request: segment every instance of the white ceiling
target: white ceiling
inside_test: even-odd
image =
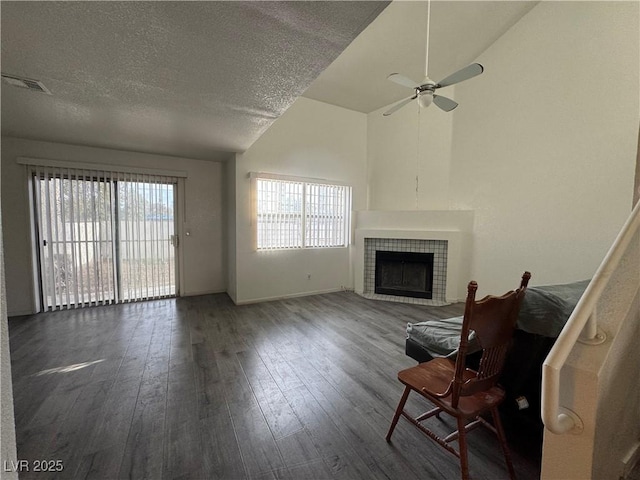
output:
[[[391,73],[400,73],[420,83],[425,74],[425,52],[427,24],[427,3],[420,1],[400,1],[396,0],[387,7],[312,84],[303,96],[358,111],[368,113],[412,95],[413,91],[388,81],[387,76]],[[431,13],[429,51],[429,76],[436,82],[471,63],[485,50],[536,5],[538,1],[447,1],[431,1]]]
[[[52,92],[51,96],[2,85],[2,135],[213,160],[226,158],[229,152],[244,151],[304,92],[305,97],[367,113],[412,94],[386,80],[388,73],[399,72],[420,81],[424,74],[424,47],[426,36],[426,3],[398,1],[391,3],[378,1],[278,2],[1,2],[2,72],[40,80]],[[470,63],[538,2],[512,1],[434,1],[431,8],[430,75],[435,81]]]
[[[389,2],[127,2],[1,2],[2,73],[23,76],[39,80],[52,92],[51,96],[2,84],[2,135],[209,159],[223,158],[225,152],[244,151],[295,101],[310,84],[379,13]]]

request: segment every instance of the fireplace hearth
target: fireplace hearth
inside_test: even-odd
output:
[[[433,277],[434,253],[401,252],[377,250],[375,254],[375,293],[380,294],[428,299],[432,299],[433,291]]]

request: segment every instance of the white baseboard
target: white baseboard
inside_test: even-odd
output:
[[[222,289],[223,290],[212,290],[193,292],[181,292],[179,296],[182,297],[200,296],[205,295],[210,295],[215,294],[226,293],[226,290]]]
[[[237,305],[243,305],[259,303],[280,300],[294,298],[317,295],[340,292],[341,291],[349,291],[350,289],[342,287],[329,289],[313,291],[303,292],[293,294],[289,294],[280,296],[266,297],[257,298],[239,301],[234,303]]]
[[[38,312],[30,311],[11,311],[7,312],[7,317],[23,316],[27,316],[34,315]]]

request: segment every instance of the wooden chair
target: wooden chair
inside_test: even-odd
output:
[[[522,277],[520,288],[500,296],[488,296],[478,301],[474,300],[478,284],[473,281],[469,283],[459,348],[455,361],[445,358],[437,358],[399,372],[397,378],[406,386],[386,437],[388,443],[401,414],[426,435],[460,459],[462,478],[469,479],[466,433],[480,425],[484,425],[497,434],[500,441],[511,479],[516,477],[497,407],[505,397],[505,391],[497,384],[514,330],[521,302],[531,275],[526,271]],[[438,416],[442,411],[457,419],[457,430],[443,439],[420,423],[431,417]],[[403,410],[411,390],[417,392],[435,405],[433,409],[415,418]],[[475,332],[475,338],[482,351],[480,363],[477,371],[467,368],[465,363],[469,342],[469,331]],[[491,411],[493,425],[480,416]],[[450,445],[458,439],[458,451]]]

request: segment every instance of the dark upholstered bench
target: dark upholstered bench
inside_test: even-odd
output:
[[[507,398],[502,407],[502,411],[516,420],[520,419],[537,428],[542,428],[540,417],[541,375],[542,364],[588,284],[590,280],[586,280],[567,284],[529,287],[523,300],[512,344],[500,382],[507,392]],[[408,324],[405,351],[407,355],[419,362],[428,361],[437,356],[455,357],[463,317]],[[471,367],[480,360],[472,355],[467,358]]]

